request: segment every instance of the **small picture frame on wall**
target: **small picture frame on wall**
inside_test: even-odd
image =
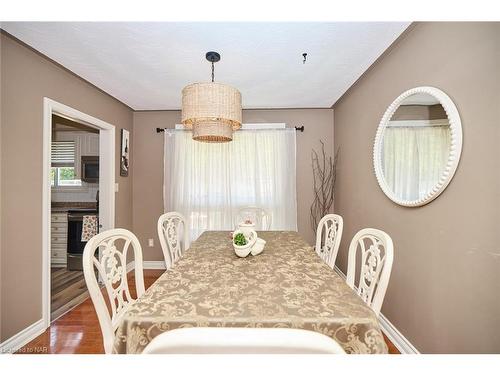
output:
[[[129,171],[129,146],[130,148],[129,131],[122,128],[121,133],[121,147],[120,170],[120,176],[127,177],[128,177]]]

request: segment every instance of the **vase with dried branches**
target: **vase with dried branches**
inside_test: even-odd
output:
[[[333,158],[326,155],[324,142],[320,141],[321,145],[321,150],[319,154],[313,149],[311,154],[311,158],[313,173],[313,184],[314,198],[310,210],[310,219],[313,232],[315,232],[318,224],[322,217],[328,214],[334,202],[335,195],[336,171],[337,163],[339,154],[339,150],[337,150]]]

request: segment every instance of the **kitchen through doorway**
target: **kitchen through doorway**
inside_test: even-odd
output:
[[[89,296],[83,275],[82,256],[85,245],[90,238],[99,232],[99,130],[81,123],[53,114],[52,119],[51,166],[50,174],[51,178],[51,262],[51,312],[50,321],[54,320],[82,302]]]
[[[44,322],[48,328],[51,322],[80,304],[89,297],[83,273],[83,251],[88,240],[100,232],[114,227],[115,171],[115,127],[107,123],[47,98],[44,98],[44,223],[43,286]]]

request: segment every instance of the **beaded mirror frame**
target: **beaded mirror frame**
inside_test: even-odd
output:
[[[462,147],[462,128],[460,116],[456,106],[448,95],[438,88],[426,86],[412,88],[406,91],[396,98],[387,109],[380,122],[376,134],[373,149],[373,165],[377,181],[380,187],[386,196],[394,202],[400,205],[408,207],[415,207],[422,206],[429,203],[440,195],[445,189],[451,181],[455,173],[459,163]],[[450,149],[445,168],[438,182],[431,191],[421,198],[414,200],[407,200],[401,199],[395,195],[386,182],[382,167],[382,150],[384,134],[390,120],[395,112],[402,103],[406,99],[412,95],[420,93],[429,94],[438,100],[443,107],[447,115],[449,121],[451,138],[450,143]]]

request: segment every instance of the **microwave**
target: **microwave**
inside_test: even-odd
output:
[[[81,180],[85,182],[91,183],[95,183],[99,182],[99,156],[81,156]]]

